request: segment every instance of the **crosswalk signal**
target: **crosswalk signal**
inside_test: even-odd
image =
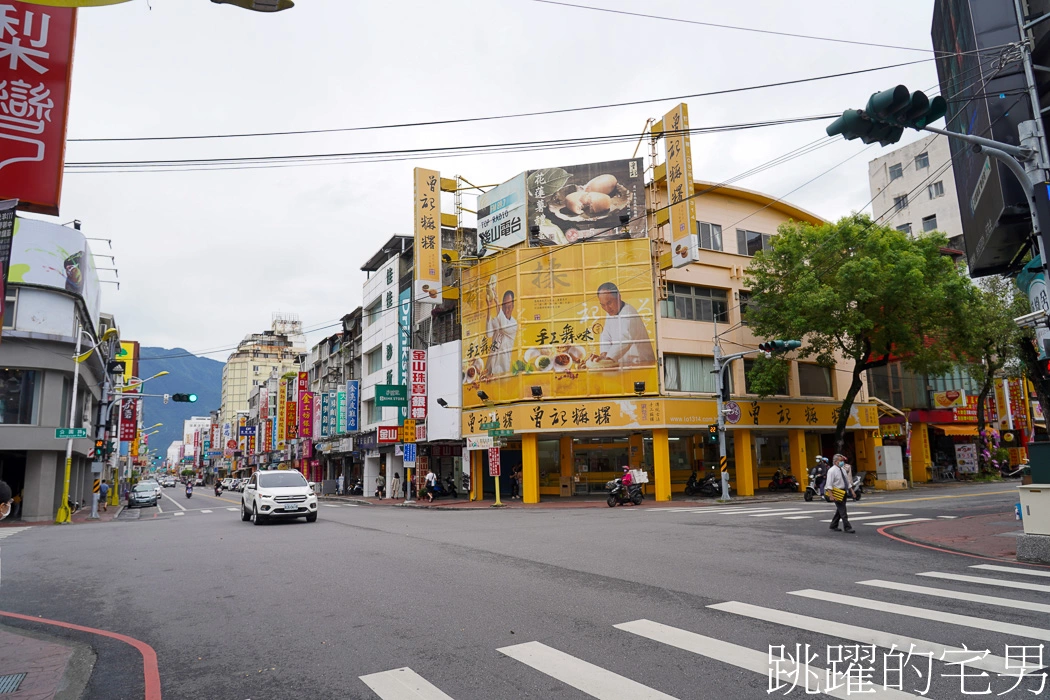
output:
[[[196,394],[175,393],[171,395],[171,400],[177,402],[196,402],[198,398]]]
[[[96,439],[94,443],[93,453],[94,461],[103,461],[106,451],[106,441],[102,439]]]
[[[708,429],[706,440],[708,444],[718,444],[719,440],[719,429],[717,424],[709,424]]]

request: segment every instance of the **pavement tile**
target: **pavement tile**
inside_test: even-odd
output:
[[[4,651],[0,662],[0,675],[19,673],[28,673],[17,692],[8,696],[15,700],[49,700],[54,698],[59,689],[68,664],[74,652],[73,648],[18,634],[4,627],[0,632],[0,648]]]
[[[936,520],[893,527],[888,530],[894,535],[921,544],[982,556],[1011,559],[1016,557],[1016,539],[1010,535],[1023,532],[1023,527],[1020,521],[1012,520],[1012,511],[1009,517],[1002,513],[964,517],[953,520]]]

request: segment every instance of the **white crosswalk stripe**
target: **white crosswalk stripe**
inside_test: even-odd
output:
[[[359,504],[353,504],[347,503],[349,504],[343,504],[345,508],[346,507],[359,507]]]
[[[0,539],[4,539],[24,531],[32,528],[29,526],[24,527],[10,527],[0,528]]]
[[[337,508],[340,506],[333,504],[320,504],[324,507],[333,508]]]
[[[858,584],[892,590],[903,591],[955,600],[960,600],[1025,610],[1050,613],[1050,604],[1037,603],[1017,600],[1017,599],[966,593],[961,591],[950,590],[875,579],[857,582]]]
[[[1025,581],[1013,581],[940,572],[923,572],[916,575],[928,577],[963,582],[1033,591],[1045,592],[1050,593],[1050,585],[1037,584]]]
[[[225,509],[228,511],[235,512],[236,512],[240,509],[236,507],[229,507]]]
[[[808,519],[815,517],[816,516],[804,515],[799,516],[785,516],[783,519],[791,520]]]
[[[1016,574],[1027,575],[1050,578],[1050,571],[1046,570],[1041,571],[1032,569],[1024,569],[1020,568],[985,564],[973,565],[970,568]]]
[[[891,514],[869,515],[862,515],[856,518],[854,513],[849,513],[849,521],[858,521],[875,520],[887,518],[893,518],[906,516],[910,516],[912,514],[903,513]],[[825,519],[820,522],[830,523],[832,519]],[[861,512],[857,512],[858,516]]]
[[[908,518],[902,519],[885,521],[881,520],[874,522],[863,522],[862,525],[880,526],[901,524],[919,522],[927,521],[931,518]]]
[[[766,513],[751,514],[747,517],[775,517],[805,512],[805,509],[784,509]]]
[[[410,669],[406,667],[368,675],[359,678],[383,700],[454,700]]]
[[[177,517],[179,516],[183,516],[186,514],[183,512],[175,512],[173,515]]]
[[[213,512],[212,510],[208,509],[201,509],[199,512],[203,514],[209,514]]]

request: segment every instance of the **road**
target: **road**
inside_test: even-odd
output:
[[[1050,571],[1008,566],[1006,570],[976,568],[989,562],[916,548],[880,536],[878,522],[1011,511],[1016,489],[1000,484],[872,496],[852,506],[857,535],[829,532],[830,505],[802,501],[717,507],[450,511],[324,504],[316,524],[300,521],[255,526],[239,518],[236,493],[218,499],[202,488],[188,502],[180,490],[168,489],[159,509],[142,509],[136,519],[78,526],[28,528],[3,540],[0,609],[126,634],[156,649],[164,699],[350,698],[487,700],[521,698],[767,698],[770,645],[809,645],[811,668],[824,668],[850,646],[879,644],[872,662],[855,665],[855,684],[869,665],[873,684],[882,685],[888,645],[914,650],[899,697],[918,696],[930,680],[929,698],[968,697],[969,690],[1007,692],[1017,679],[996,675],[1007,670],[1006,647],[1050,643]],[[58,630],[19,620],[0,620],[1,624],[90,643],[99,655],[85,698],[143,698],[143,661],[130,647],[80,631]],[[1031,697],[1040,680],[1035,676],[1002,697]],[[991,654],[944,652],[964,644]],[[787,695],[805,697],[800,687]]]

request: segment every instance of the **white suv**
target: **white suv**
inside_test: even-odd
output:
[[[271,518],[278,519],[305,517],[308,523],[317,520],[317,498],[311,486],[302,474],[297,471],[285,470],[281,471],[260,471],[252,475],[243,488],[241,511],[242,521],[253,520],[256,526]]]

